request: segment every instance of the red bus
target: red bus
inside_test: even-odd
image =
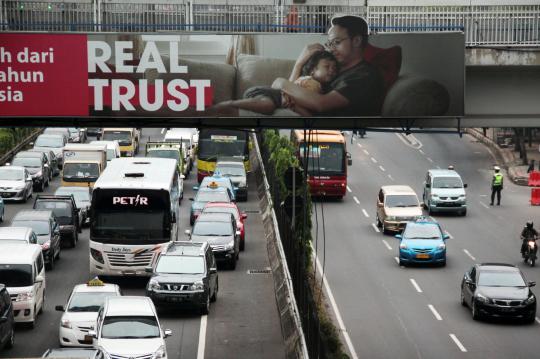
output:
[[[350,155],[346,149],[346,139],[340,131],[326,130],[293,130],[291,133],[291,139],[296,149],[296,154],[305,171],[307,169],[308,180],[311,196],[334,197],[343,198],[347,191],[347,166],[353,164]]]

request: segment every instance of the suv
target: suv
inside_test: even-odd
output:
[[[47,162],[47,158],[45,154],[40,152],[20,151],[13,159],[11,165],[17,166],[21,166],[26,168],[32,177],[34,189],[41,192],[44,191],[44,188],[49,186],[50,172],[50,167]]]
[[[467,184],[464,184],[459,174],[455,170],[432,169],[427,172],[426,179],[424,183],[423,198],[423,203],[425,207],[430,215],[435,212],[454,212],[466,216],[467,208],[465,188],[467,188]]]
[[[77,207],[73,195],[37,195],[33,208],[39,210],[52,210],[55,215],[60,226],[59,225],[60,234],[63,240],[69,239],[70,246],[74,248],[78,239],[78,233],[82,232],[80,224],[81,223],[80,216],[80,211]]]
[[[14,318],[13,305],[9,294],[4,284],[0,284],[0,349],[4,348],[12,348],[14,344],[14,327],[15,323]]]
[[[229,213],[201,213],[194,225],[192,234],[189,229],[184,232],[190,237],[192,242],[206,242],[211,246],[217,261],[224,261],[228,263],[231,269],[235,269],[239,255],[240,232],[237,227],[236,221],[233,215]]]
[[[60,170],[58,166],[58,161],[55,154],[52,150],[48,149],[30,149],[29,152],[40,152],[45,154],[48,162],[51,175],[51,179],[52,181],[52,177],[56,177],[60,174]]]
[[[422,217],[422,208],[415,192],[411,187],[402,185],[381,186],[377,199],[377,205],[376,222],[378,227],[382,227],[383,234],[389,231],[401,231],[405,226],[408,221],[414,221]]]
[[[210,307],[210,302],[216,301],[218,290],[218,278],[216,262],[211,247],[205,242],[201,243],[187,242],[172,242],[168,247],[165,252],[161,254],[154,269],[148,266],[147,271],[152,274],[146,289],[146,295],[156,303],[183,306],[194,306],[200,308],[202,314],[208,314]]]
[[[13,217],[11,224],[14,227],[31,227],[37,238],[37,243],[41,246],[45,263],[48,269],[54,269],[54,261],[60,258],[60,250],[61,252],[59,226],[56,217],[52,211],[37,210],[21,210]]]

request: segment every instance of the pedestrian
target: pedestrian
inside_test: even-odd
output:
[[[494,172],[491,184],[492,193],[491,194],[491,201],[490,205],[494,205],[495,194],[496,196],[497,194],[497,205],[500,205],[501,197],[501,192],[503,189],[503,176],[501,172],[500,174],[500,167],[498,166],[494,166]]]

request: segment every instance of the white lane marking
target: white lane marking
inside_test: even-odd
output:
[[[360,204],[360,202],[356,196],[353,196],[354,201],[358,204]]]
[[[486,194],[483,194],[479,195],[479,197],[488,197],[488,195]]]
[[[392,248],[388,243],[387,241],[383,239],[382,241],[387,248],[388,250],[392,250]]]
[[[535,321],[540,324],[540,319],[537,317],[535,317]]]
[[[371,224],[374,229],[377,233],[380,233],[380,231],[378,227],[377,227],[375,223],[373,223]]]
[[[206,330],[207,324],[207,315],[202,315],[201,318],[198,347],[197,358],[198,359],[204,359],[205,349]]]
[[[476,261],[476,258],[473,256],[472,255],[467,249],[463,249],[464,253],[468,256],[474,261]]]
[[[362,211],[365,217],[368,218],[370,217],[366,210],[364,209],[362,209]]]
[[[325,274],[323,274],[323,278],[324,286],[337,320],[339,326],[338,330],[342,332],[346,342],[348,348],[352,358],[354,359],[358,359],[358,356],[355,350],[346,328],[343,321],[332,292],[329,286],[328,281]],[[316,256],[316,263],[319,273],[324,273],[321,265],[319,261],[318,256]]]
[[[434,307],[433,305],[429,304],[428,306],[431,311],[437,320],[442,321],[442,317],[440,315]]]
[[[417,292],[421,293],[423,292],[422,290],[417,283],[413,278],[410,278],[410,281],[415,288]]]
[[[367,155],[369,156],[370,155],[368,151],[364,149],[363,148],[363,152]]]
[[[467,350],[459,340],[456,336],[455,334],[448,334],[462,352],[467,352]]]
[[[487,209],[491,208],[486,204],[481,201],[480,200],[480,204]]]
[[[362,144],[358,143],[357,142],[357,146],[361,148],[363,147]]]
[[[451,239],[455,238],[447,231],[445,232],[449,237]]]
[[[427,160],[432,163],[435,162],[429,157],[427,157]]]
[[[162,135],[165,131],[165,128],[162,128],[161,133]]]
[[[351,193],[352,191],[350,187],[348,186],[346,187],[348,192]]]
[[[379,164],[379,169],[380,167],[381,171],[385,172],[383,171],[386,171],[384,167],[380,165]]]
[[[377,160],[375,158],[371,157],[371,161],[374,163],[377,163]]]
[[[394,257],[394,258],[397,263],[398,265],[399,263],[399,258],[398,257]]]
[[[425,154],[425,152],[423,150],[419,149],[419,151],[421,154]]]
[[[393,181],[394,181],[394,178],[389,174],[388,173],[388,178]]]
[[[482,154],[482,152],[478,151],[473,152],[476,154]]]
[[[411,134],[407,135],[400,133],[395,133],[396,136],[406,145],[410,147],[415,149],[419,149],[423,147],[423,144]]]

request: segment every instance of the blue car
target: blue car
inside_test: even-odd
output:
[[[416,263],[426,263],[439,264],[443,266],[446,264],[446,240],[450,237],[442,231],[440,226],[436,221],[421,219],[414,222],[408,222],[402,234],[394,236],[400,240],[399,253],[399,264],[404,265]]]
[[[190,198],[190,201],[193,201],[190,211],[190,225],[193,225],[196,219],[202,211],[207,202],[224,202],[228,203],[231,202],[231,198],[229,192],[226,188],[220,187],[216,183],[212,183],[207,187],[201,187],[197,192],[195,198]]]

